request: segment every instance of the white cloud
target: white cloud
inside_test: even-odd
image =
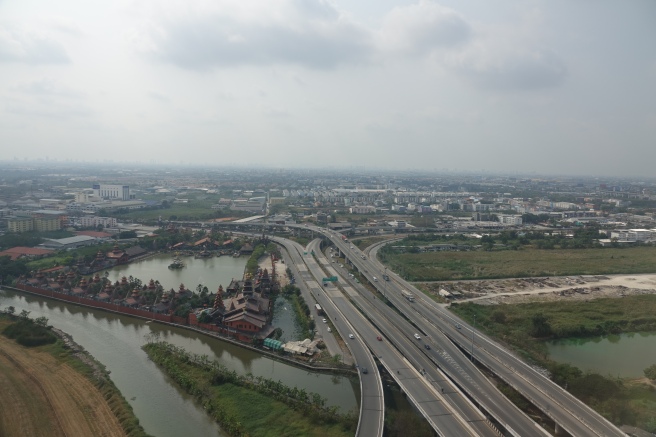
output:
[[[81,93],[65,86],[49,78],[43,78],[41,79],[19,84],[16,88],[19,91],[26,94],[38,96],[51,96],[73,98],[83,97]]]
[[[437,48],[454,46],[465,42],[469,39],[471,32],[470,26],[461,15],[451,9],[442,6],[432,1],[422,0],[419,3],[403,7],[397,7],[390,11],[383,21],[378,40],[382,51],[400,52],[407,54],[427,54]]]
[[[0,23],[0,62],[16,62],[30,64],[60,64],[69,63],[70,60],[63,46],[57,41],[44,34],[33,31],[20,26],[4,23]]]
[[[141,35],[133,40],[140,50],[161,61],[171,63],[186,69],[202,69],[248,65],[295,64],[318,69],[332,68],[341,64],[366,62],[371,53],[370,35],[368,31],[350,20],[327,1],[295,0],[272,0],[265,2],[253,0],[225,1],[216,4],[204,4],[200,7],[189,7],[179,11],[167,10],[159,24],[153,23],[134,35]]]
[[[512,49],[501,47],[490,41],[481,41],[470,46],[458,53],[452,53],[444,57],[445,64],[451,71],[478,87],[497,90],[524,90],[548,88],[562,84],[567,76],[567,69],[563,60],[555,53],[547,49],[535,48],[519,48],[519,43]]]

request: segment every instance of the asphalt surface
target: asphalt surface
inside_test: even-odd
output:
[[[474,333],[474,357],[532,402],[561,427],[573,436],[626,436],[623,432],[600,415],[496,342],[478,331]],[[466,351],[472,348],[472,327],[426,296],[409,283],[388,270],[387,273],[390,277],[389,287],[396,295],[395,305],[409,317],[427,321],[430,325],[435,327]],[[370,252],[367,268],[381,273],[385,268],[376,258],[377,248]],[[533,435],[510,419],[501,419],[508,425],[509,429],[520,435]],[[416,300],[413,304],[399,297],[402,288],[413,292]],[[465,355],[459,353],[461,363]],[[461,325],[460,330],[455,325]]]
[[[339,278],[338,282],[355,305],[363,311],[374,325],[380,330],[378,336],[384,341],[379,341],[371,334],[369,345],[389,371],[399,382],[404,391],[413,397],[418,407],[431,423],[436,423],[436,430],[443,435],[461,435],[468,430],[468,435],[497,436],[497,430],[487,421],[485,417],[449,379],[435,367],[428,357],[434,351],[425,348],[425,342],[418,341],[413,337],[416,330],[412,326],[361,284],[355,283],[355,278],[351,278],[346,270],[331,262],[323,254],[317,257],[326,272]],[[408,373],[413,380],[418,375],[423,383],[431,386],[427,392],[425,387],[413,385],[414,381],[407,381]],[[458,429],[447,415],[454,415],[454,420],[467,423]],[[308,247],[319,253],[317,239]],[[397,357],[389,358],[397,349],[400,354],[401,362]]]
[[[305,254],[304,248],[293,241],[275,237],[274,240],[286,248],[293,263],[298,267],[308,265],[308,270],[302,268],[298,269],[300,277],[297,281],[302,280],[312,293],[312,299],[319,302],[327,316],[330,317],[334,326],[345,341],[354,359],[358,369],[367,368],[367,374],[359,372],[361,393],[360,414],[358,428],[356,435],[364,437],[373,436],[382,437],[384,428],[384,399],[382,381],[373,357],[366,345],[362,341],[360,337],[355,335],[356,331],[351,322],[358,324],[358,317],[353,320],[352,314],[344,315],[340,309],[349,309],[345,306],[339,309],[331,299],[321,298],[323,292],[316,279],[316,271],[314,277],[309,270],[314,268],[306,263],[313,259],[311,254]],[[309,307],[313,306],[312,300],[306,301]],[[352,334],[356,338],[350,339],[348,334]]]

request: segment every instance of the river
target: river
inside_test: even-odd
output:
[[[0,310],[13,305],[18,313],[26,309],[32,318],[43,316],[48,318],[50,324],[72,335],[73,339],[107,367],[114,382],[133,408],[146,432],[158,437],[176,437],[181,435],[210,436],[222,435],[219,428],[190,397],[177,389],[147,357],[141,349],[145,336],[151,333],[159,333],[161,339],[182,347],[193,353],[206,354],[241,374],[251,373],[258,376],[279,380],[288,385],[303,388],[327,398],[327,404],[339,406],[344,412],[357,407],[359,387],[357,381],[349,378],[306,371],[262,356],[256,353],[210,337],[187,330],[97,310],[77,306],[0,288]],[[246,260],[225,257],[215,259],[228,261],[233,269],[215,269],[213,274],[208,272],[203,275],[208,285],[222,283],[225,287],[232,277],[241,277]],[[140,274],[151,268],[143,264],[156,263],[166,263],[171,257],[159,258],[155,257],[141,262],[122,267],[119,272],[109,274],[132,275],[146,281],[151,279]],[[153,279],[159,279],[165,287],[170,287],[161,280],[165,275],[153,274]],[[186,260],[189,267],[197,262],[202,263],[209,260],[192,260]],[[199,274],[191,269],[189,278]],[[235,260],[241,261],[241,266],[234,264]],[[164,273],[170,272],[165,264]]]
[[[569,363],[585,371],[592,371],[607,376],[626,378],[635,378],[644,377],[643,370],[656,362],[656,331],[647,333],[630,333],[600,337],[579,339],[565,339],[547,343],[549,358],[555,361]]]

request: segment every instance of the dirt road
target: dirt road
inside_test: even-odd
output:
[[[12,340],[0,335],[0,417],[0,436],[37,436],[52,437],[67,436],[71,437],[84,436],[125,436],[122,428],[100,392],[91,382],[68,365],[59,362],[48,353],[20,346]]]
[[[534,301],[548,301],[561,299],[586,300],[604,297],[620,297],[639,294],[656,294],[656,274],[634,274],[632,275],[607,275],[527,278],[488,280],[437,282],[422,283],[422,287],[437,295],[442,290],[459,293],[458,302],[474,301],[480,304],[523,303]]]

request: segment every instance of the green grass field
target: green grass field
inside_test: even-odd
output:
[[[383,261],[393,270],[400,273],[408,280],[421,281],[507,278],[516,277],[580,275],[603,274],[624,274],[651,273],[656,271],[656,247],[633,247],[631,248],[613,248],[552,250],[530,249],[500,251],[442,252],[412,254],[406,253],[386,254]]]

